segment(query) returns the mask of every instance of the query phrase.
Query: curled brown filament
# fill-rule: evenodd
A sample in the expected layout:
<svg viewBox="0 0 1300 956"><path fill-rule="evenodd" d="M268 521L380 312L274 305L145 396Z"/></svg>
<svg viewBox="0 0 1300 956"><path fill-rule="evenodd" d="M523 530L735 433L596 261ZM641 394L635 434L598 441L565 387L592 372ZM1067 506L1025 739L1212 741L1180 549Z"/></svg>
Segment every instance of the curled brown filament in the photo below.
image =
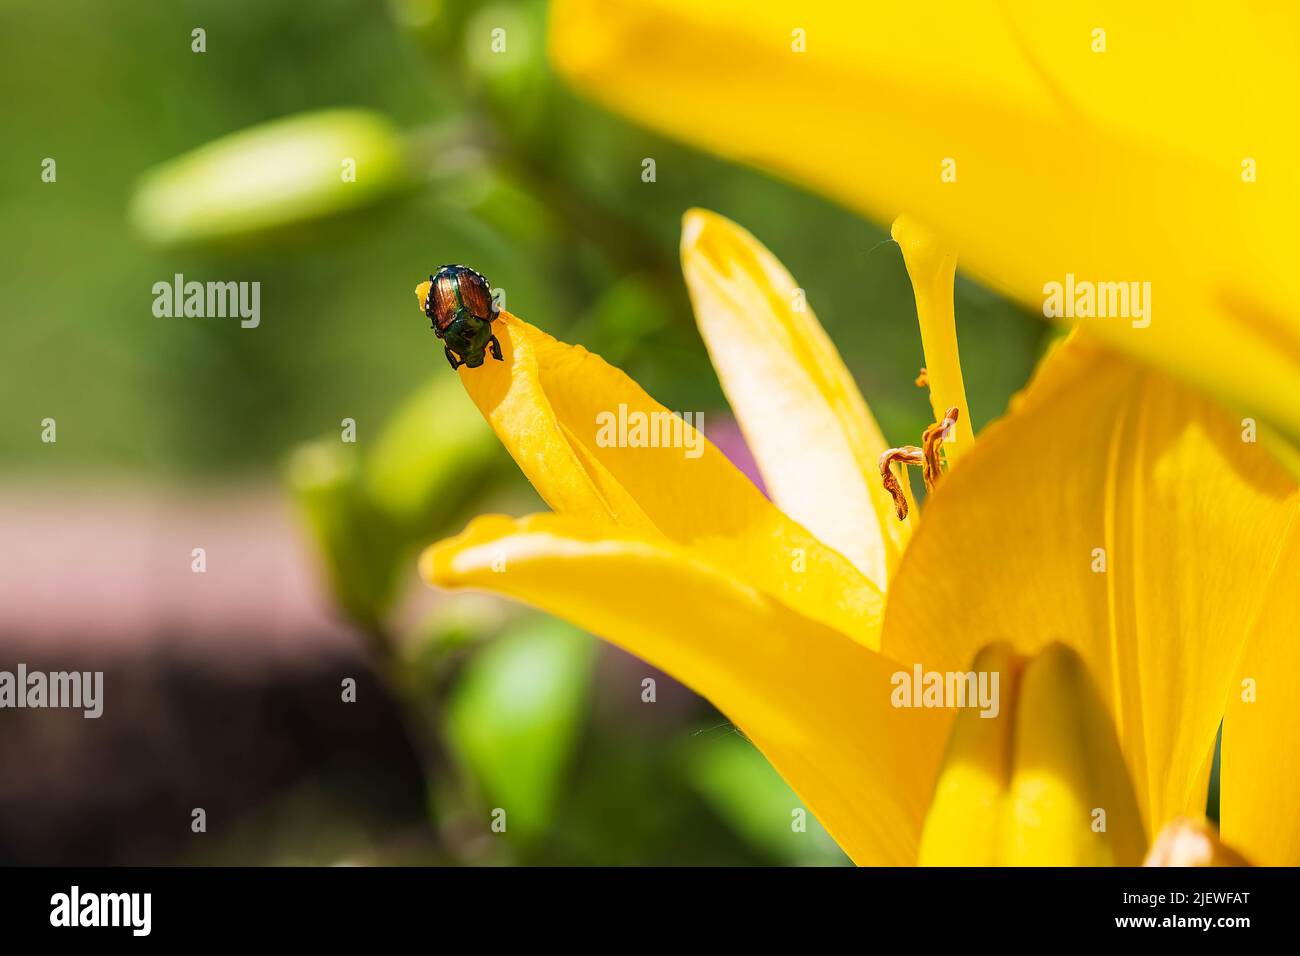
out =
<svg viewBox="0 0 1300 956"><path fill-rule="evenodd" d="M904 465L925 465L925 458L922 449L912 446L901 446L902 447L888 449L882 455L879 461L882 483L894 500L897 518L902 521L907 518L909 508L907 499L897 478L893 473L892 466L895 462L900 462Z"/></svg>
<svg viewBox="0 0 1300 956"><path fill-rule="evenodd" d="M942 472L942 459L940 452L944 440L949 436L959 417L959 410L953 406L946 413L943 419L927 427L922 434L922 447L903 446L886 450L882 455L879 462L882 483L893 499L898 520L906 519L909 509L907 498L899 481L891 469L894 463L921 466L927 492L933 491Z"/></svg>
<svg viewBox="0 0 1300 956"><path fill-rule="evenodd" d="M950 407L942 420L927 427L922 434L922 447L925 460L923 468L923 474L927 492L932 492L941 474L941 461L940 452L943 441L950 436L959 416L958 408Z"/></svg>

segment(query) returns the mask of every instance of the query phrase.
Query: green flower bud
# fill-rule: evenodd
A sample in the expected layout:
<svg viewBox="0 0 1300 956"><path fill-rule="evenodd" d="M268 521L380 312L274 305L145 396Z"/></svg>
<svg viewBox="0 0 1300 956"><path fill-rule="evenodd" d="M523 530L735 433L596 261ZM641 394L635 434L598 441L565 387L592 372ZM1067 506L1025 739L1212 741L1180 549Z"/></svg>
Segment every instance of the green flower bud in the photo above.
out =
<svg viewBox="0 0 1300 956"><path fill-rule="evenodd" d="M366 111L337 109L292 116L233 133L152 169L139 182L129 210L132 223L144 236L161 244L193 243L240 238L374 205L412 184L402 136L384 116Z"/></svg>

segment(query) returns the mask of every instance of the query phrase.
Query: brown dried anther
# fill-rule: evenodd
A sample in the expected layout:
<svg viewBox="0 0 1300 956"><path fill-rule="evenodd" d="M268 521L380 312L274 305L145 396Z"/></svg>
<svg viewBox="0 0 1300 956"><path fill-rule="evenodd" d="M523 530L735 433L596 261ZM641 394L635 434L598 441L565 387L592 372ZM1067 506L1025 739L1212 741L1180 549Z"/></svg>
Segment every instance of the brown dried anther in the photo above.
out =
<svg viewBox="0 0 1300 956"><path fill-rule="evenodd" d="M940 451L943 441L950 436L959 416L959 408L951 407L942 420L927 427L922 434L922 447L925 460L923 472L927 493L933 490L941 474L942 461Z"/></svg>
<svg viewBox="0 0 1300 956"><path fill-rule="evenodd" d="M893 498L898 519L903 520L907 518L909 508L907 499L898 480L893 473L892 466L896 461L908 465L924 465L925 459L922 450L914 446L903 446L886 450L882 455L879 462L882 483Z"/></svg>
<svg viewBox="0 0 1300 956"><path fill-rule="evenodd" d="M898 519L905 520L909 510L907 498L898 479L892 471L892 466L896 461L905 465L921 465L927 493L933 490L942 472L942 460L940 452L943 442L949 436L959 417L959 410L954 407L949 409L942 420L927 427L922 434L922 447L903 446L886 450L880 458L879 466L883 485L893 498Z"/></svg>

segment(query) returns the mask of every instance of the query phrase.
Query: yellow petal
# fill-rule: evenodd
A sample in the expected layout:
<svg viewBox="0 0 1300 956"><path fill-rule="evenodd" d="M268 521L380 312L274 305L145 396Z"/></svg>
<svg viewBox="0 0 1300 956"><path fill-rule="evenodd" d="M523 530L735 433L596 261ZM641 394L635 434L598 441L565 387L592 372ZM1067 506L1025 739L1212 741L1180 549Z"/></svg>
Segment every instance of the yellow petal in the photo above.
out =
<svg viewBox="0 0 1300 956"><path fill-rule="evenodd" d="M523 600L604 637L671 674L711 700L749 735L851 857L864 865L914 863L923 810L941 750L943 721L937 711L893 709L889 682L896 666L877 654L789 608L692 552L663 539L555 515L539 515L517 521L498 516L477 519L459 536L430 547L421 559L422 576L438 586L482 588ZM790 826L789 818L771 821L773 826Z"/></svg>
<svg viewBox="0 0 1300 956"><path fill-rule="evenodd" d="M1148 827L1204 808L1210 758L1239 654L1262 603L1291 584L1274 573L1297 502L1295 483L1258 444L1243 443L1240 424L1192 391L1075 337L1053 352L1008 417L986 428L959 468L939 484L893 582L886 616L884 649L891 657L942 671L962 667L982 645L1004 638L1026 653L1057 639L1076 649L1087 662L1111 711Z"/></svg>
<svg viewBox="0 0 1300 956"><path fill-rule="evenodd" d="M781 512L696 429L653 400L632 379L585 349L563 344L505 311L493 327L502 347L503 361L488 360L481 368L459 370L463 386L543 499L557 512L646 532L654 531L705 556L762 591L872 647L878 647L882 592L845 558ZM675 438L669 447L632 447L636 420L669 425Z"/></svg>
<svg viewBox="0 0 1300 956"><path fill-rule="evenodd" d="M1181 19L1159 5L1112 3L1085 8L1021 0L943 5L824 2L792 8L782 0L555 0L549 37L553 63L580 91L618 112L703 148L780 173L887 224L906 211L928 223L959 251L966 271L1042 313L1046 284L1073 276L1089 282L1150 282L1149 315L1084 320L1114 345L1210 388L1300 439L1300 284L1295 283L1292 234L1300 213L1300 180L1290 173L1300 149L1300 126L1276 120L1290 113L1300 90L1294 65L1300 17L1294 5L1244 15L1226 6Z"/></svg>
<svg viewBox="0 0 1300 956"><path fill-rule="evenodd" d="M1225 840L1262 865L1300 866L1300 724L1300 706L1294 686L1300 671L1300 645L1296 633L1296 588L1300 578L1300 518L1293 517L1276 564L1268 571L1270 585L1245 629L1249 642L1242 661L1233 674L1223 726L1222 755L1220 774L1220 826Z"/></svg>
<svg viewBox="0 0 1300 956"><path fill-rule="evenodd" d="M1137 865L1147 846L1133 789L1110 719L1078 654L1063 645L1052 644L1027 662L1003 643L985 648L974 660L972 672L998 689L996 711L967 708L958 710L922 838L921 863L931 865Z"/></svg>
<svg viewBox="0 0 1300 956"><path fill-rule="evenodd" d="M847 368L790 274L753 236L728 219L703 210L691 210L684 218L681 250L683 269L698 323L720 381L773 498L782 509L852 561L867 576L884 590L888 571L897 564L910 532L910 523L896 520L892 499L880 482L876 463L888 446Z"/></svg>

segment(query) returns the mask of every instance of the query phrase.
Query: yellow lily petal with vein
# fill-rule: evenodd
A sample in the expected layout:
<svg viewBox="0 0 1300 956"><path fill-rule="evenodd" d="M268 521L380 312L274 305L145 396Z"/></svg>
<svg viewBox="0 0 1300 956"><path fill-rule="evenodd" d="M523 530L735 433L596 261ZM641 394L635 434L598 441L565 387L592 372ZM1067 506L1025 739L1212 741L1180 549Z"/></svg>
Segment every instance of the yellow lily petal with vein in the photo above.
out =
<svg viewBox="0 0 1300 956"><path fill-rule="evenodd" d="M1295 281L1292 234L1300 213L1300 181L1291 173L1300 148L1300 124L1281 122L1299 97L1300 9L1291 4L1249 11L1199 4L1175 17L1163 6L1114 1L1081 9L1029 0L954 4L871 4L842 0L792 7L784 0L555 0L548 42L555 67L586 95L616 111L700 147L775 171L887 224L906 211L929 224L962 253L964 269L1036 311L1043 309L1048 282L1139 283L1147 313L1084 320L1112 344L1202 385L1300 440L1300 284Z"/></svg>
<svg viewBox="0 0 1300 956"><path fill-rule="evenodd" d="M1026 654L1057 640L1077 649L1099 681L1101 696L1111 711L1148 828L1203 810L1210 759L1238 658L1261 609L1293 585L1276 571L1295 543L1286 536L1297 506L1296 484L1258 444L1244 443L1240 425L1207 400L1154 371L1143 370L1075 336L1049 356L1008 417L988 427L957 469L939 484L891 586L883 647L892 658L938 670L961 669L983 645L1005 639ZM1289 626L1276 617L1257 628ZM1231 759L1225 731L1224 764Z"/></svg>
<svg viewBox="0 0 1300 956"><path fill-rule="evenodd" d="M1054 643L1027 661L1004 642L987 647L977 655L970 670L979 675L999 674L997 713L988 717L981 709L965 708L957 713L923 834L919 861L924 865L1136 865L1142 861L1146 842L1133 788L1111 722L1082 660L1070 648Z"/></svg>
<svg viewBox="0 0 1300 956"><path fill-rule="evenodd" d="M1300 828L1294 824L1300 799L1300 705L1294 685L1300 674L1300 642L1296 636L1297 584L1300 580L1300 518L1293 518L1278 563L1269 571L1274 585L1262 600L1253 620L1246 622L1250 644L1231 684L1223 727L1220 812L1220 825L1224 841L1258 864L1280 866L1300 866Z"/></svg>
<svg viewBox="0 0 1300 956"><path fill-rule="evenodd" d="M775 503L848 558L883 590L910 533L910 521L898 522L891 497L880 482L877 461L888 445L840 356L785 267L747 231L717 214L697 209L684 216L681 249L683 270L699 326L717 374Z"/></svg>
<svg viewBox="0 0 1300 956"><path fill-rule="evenodd" d="M482 588L523 600L607 639L682 680L720 708L749 735L851 857L861 864L910 864L915 861L922 816L942 747L944 722L938 711L896 709L890 705L890 679L897 665L767 595L702 556L660 537L554 515L538 515L519 520L494 515L476 520L461 535L430 547L420 561L423 577L439 586Z"/></svg>
<svg viewBox="0 0 1300 956"><path fill-rule="evenodd" d="M646 394L631 378L587 350L561 343L510 313L503 312L493 327L502 347L503 361L487 361L481 368L459 370L463 386L543 499L557 512L645 532L654 531L679 544L689 546L754 587L873 648L878 648L883 599L880 589L843 556L780 511L701 434ZM628 447L599 440L602 417L624 415L670 422L682 437L677 447Z"/></svg>

